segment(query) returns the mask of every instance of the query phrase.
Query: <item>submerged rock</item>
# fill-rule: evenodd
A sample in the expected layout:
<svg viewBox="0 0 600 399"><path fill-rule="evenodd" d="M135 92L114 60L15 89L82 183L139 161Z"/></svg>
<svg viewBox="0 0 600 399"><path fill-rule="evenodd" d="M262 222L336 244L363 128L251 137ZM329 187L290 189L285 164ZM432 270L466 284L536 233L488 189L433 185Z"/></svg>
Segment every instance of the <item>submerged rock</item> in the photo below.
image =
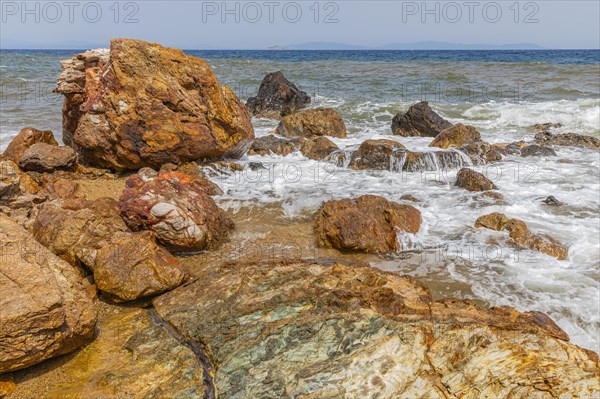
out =
<svg viewBox="0 0 600 399"><path fill-rule="evenodd" d="M497 190L497 186L483 174L468 168L463 168L458 172L456 181L455 186L464 188L469 191L478 191Z"/></svg>
<svg viewBox="0 0 600 399"><path fill-rule="evenodd" d="M407 148L400 143L392 140L382 139L375 140L367 140L360 145L359 149L352 154L348 168L360 170L368 169L383 170L390 170L393 163L393 155L397 150Z"/></svg>
<svg viewBox="0 0 600 399"><path fill-rule="evenodd" d="M157 168L166 163L180 163L204 158L239 157L246 152L255 136L248 111L229 88L221 85L207 63L200 59L186 55L181 51L142 41L127 39L112 39L110 50L88 52L77 55L71 60L63 63L63 73L59 77L56 91L65 95L63 110L63 140L78 151L83 161L96 166L119 170L136 169L146 166Z"/></svg>
<svg viewBox="0 0 600 399"><path fill-rule="evenodd" d="M71 352L82 346L93 337L96 320L96 314L93 303L81 278L73 268L41 245L26 231L9 218L0 213L0 286L2 290L0 297L0 373L21 369L33 365L50 358Z"/></svg>
<svg viewBox="0 0 600 399"><path fill-rule="evenodd" d="M211 267L196 281L155 299L153 303L158 314L181 334L194 342L203 344L215 369L214 380L218 396L230 399L255 398L313 398L326 399L379 397L384 398L478 398L515 399L567 397L596 397L600 392L598 356L568 342L568 337L549 317L539 312L521 313L510 307L483 309L470 302L453 299L434 301L427 287L410 277L384 272L364 264L325 263L289 260L280 262L228 263L216 268Z"/></svg>
<svg viewBox="0 0 600 399"><path fill-rule="evenodd" d="M144 178L137 174L127 180L127 187L119 200L119 208L122 216L129 228L135 231L149 230L155 233L158 240L164 245L173 250L180 251L214 249L227 237L234 224L224 211L218 207L202 185L183 172L161 172L154 178Z"/></svg>
<svg viewBox="0 0 600 399"><path fill-rule="evenodd" d="M24 171L47 172L52 172L58 170L64 170L71 169L76 165L77 159L77 154L71 147L61 147L44 143L36 143L27 149L20 158L19 163L19 167Z"/></svg>
<svg viewBox="0 0 600 399"><path fill-rule="evenodd" d="M549 196L541 202L545 203L544 204L552 206L561 206L566 205L565 203L560 201L553 196Z"/></svg>
<svg viewBox="0 0 600 399"><path fill-rule="evenodd" d="M535 144L531 144L525 146L520 149L520 153L522 157L537 156L557 156L556 152L552 148Z"/></svg>
<svg viewBox="0 0 600 399"><path fill-rule="evenodd" d="M283 156L288 155L300 149L301 145L299 139L290 139L280 138L273 135L267 135L256 139L248 152L249 155L260 155L264 156L273 154Z"/></svg>
<svg viewBox="0 0 600 399"><path fill-rule="evenodd" d="M459 148L460 151L468 156L474 165L483 165L494 162L502 161L502 152L498 147L483 141L476 141L469 144L463 146Z"/></svg>
<svg viewBox="0 0 600 399"><path fill-rule="evenodd" d="M311 159L316 160L323 160L329 157L330 155L339 150L338 146L326 137L319 136L314 138L302 139L301 142L301 146L300 150L303 155Z"/></svg>
<svg viewBox="0 0 600 399"><path fill-rule="evenodd" d="M496 212L479 217L475 223L475 227L483 227L498 231L504 230L509 232L509 236L514 244L519 247L536 250L561 260L567 259L568 254L568 249L563 245L553 238L543 235L538 235L531 232L525 222L514 218L510 219L506 215Z"/></svg>
<svg viewBox="0 0 600 399"><path fill-rule="evenodd" d="M33 145L37 143L42 143L57 146L58 144L54 137L52 132L48 130L40 130L30 127L26 127L20 131L18 135L11 141L2 155L4 158L12 161L18 163L21 157L25 152L28 149Z"/></svg>
<svg viewBox="0 0 600 399"><path fill-rule="evenodd" d="M391 128L393 135L410 136L435 137L444 130L451 127L452 124L440 116L431 109L426 101L423 101L411 106L406 113L399 113L393 117Z"/></svg>
<svg viewBox="0 0 600 399"><path fill-rule="evenodd" d="M282 116L287 115L307 106L311 100L309 95L305 92L298 89L293 83L286 79L281 71L267 74L261 83L257 96L249 98L246 105L252 114L259 117L278 119Z"/></svg>
<svg viewBox="0 0 600 399"><path fill-rule="evenodd" d="M460 148L464 146L482 141L480 134L473 126L465 125L459 123L439 133L429 145L431 147L437 147L445 149L452 147Z"/></svg>
<svg viewBox="0 0 600 399"><path fill-rule="evenodd" d="M417 233L421 224L421 214L419 210L409 205L403 205L389 201L382 197L371 195L364 195L354 199L331 200L323 203L316 216L314 229L317 237L317 243L320 247L333 248L343 251L357 251L373 253L382 253L395 251L403 249L398 239L398 233L406 232L413 234Z"/></svg>
<svg viewBox="0 0 600 399"><path fill-rule="evenodd" d="M334 110L330 108L317 108L299 112L283 117L276 130L276 133L286 137L304 137L327 136L338 137L343 138L347 136L346 127L340 115Z"/></svg>
<svg viewBox="0 0 600 399"><path fill-rule="evenodd" d="M546 130L535 135L534 140L536 143L547 146L549 145L556 146L564 146L583 147L593 149L600 149L600 140L595 137L571 133L553 134Z"/></svg>

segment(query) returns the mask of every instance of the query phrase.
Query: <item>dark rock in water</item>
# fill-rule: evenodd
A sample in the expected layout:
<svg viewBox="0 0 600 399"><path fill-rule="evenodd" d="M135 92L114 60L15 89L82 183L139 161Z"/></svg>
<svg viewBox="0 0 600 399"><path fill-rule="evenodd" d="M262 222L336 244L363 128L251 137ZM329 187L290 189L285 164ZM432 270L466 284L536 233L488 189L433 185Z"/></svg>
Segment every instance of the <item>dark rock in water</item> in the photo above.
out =
<svg viewBox="0 0 600 399"><path fill-rule="evenodd" d="M26 127L20 131L18 135L10 142L2 156L6 159L11 160L16 163L18 163L21 157L25 152L28 149L33 145L37 143L45 143L51 145L57 146L58 144L55 139L52 132L48 130L44 131L30 127Z"/></svg>
<svg viewBox="0 0 600 399"><path fill-rule="evenodd" d="M249 162L248 165L249 169L253 171L264 169L267 169L263 164L262 162Z"/></svg>
<svg viewBox="0 0 600 399"><path fill-rule="evenodd" d="M464 188L469 191L479 191L496 190L497 186L483 174L468 168L463 168L458 172L456 181L455 186Z"/></svg>
<svg viewBox="0 0 600 399"><path fill-rule="evenodd" d="M360 170L368 169L381 170L390 170L393 162L393 153L400 149L405 149L404 145L396 141L384 139L379 139L375 140L368 140L362 143L357 151L353 152L348 168Z"/></svg>
<svg viewBox="0 0 600 399"><path fill-rule="evenodd" d="M311 100L309 95L305 92L298 89L293 83L286 79L281 71L277 71L266 75L261 84L257 96L249 98L246 105L252 114L259 117L278 119L282 116L287 115L307 106Z"/></svg>
<svg viewBox="0 0 600 399"><path fill-rule="evenodd" d="M271 135L267 135L256 139L248 152L249 155L270 155L272 154L284 156L288 155L300 149L301 144L299 139L286 139Z"/></svg>
<svg viewBox="0 0 600 399"><path fill-rule="evenodd" d="M409 136L436 137L442 131L452 126L452 124L437 114L429 107L428 102L422 101L410 107L406 113L399 113L393 117L391 129L394 135Z"/></svg>
<svg viewBox="0 0 600 399"><path fill-rule="evenodd" d="M552 148L535 144L531 144L525 146L521 148L521 157L538 156L557 156L556 152Z"/></svg>
<svg viewBox="0 0 600 399"><path fill-rule="evenodd" d="M119 200L119 210L128 227L134 231L149 230L155 233L158 241L172 250L179 251L214 249L227 237L234 224L224 211L217 205L207 192L207 188L186 174L178 171L172 172L161 172L154 178L144 178L138 175L134 175L127 180L126 187Z"/></svg>
<svg viewBox="0 0 600 399"><path fill-rule="evenodd" d="M240 157L245 154L255 136L249 112L229 88L221 85L206 62L176 49L163 47L158 44L129 39L112 39L110 49L90 50L62 63L63 72L58 79L56 91L65 95L63 110L63 140L80 154L82 161L96 166L120 170L136 170L146 166L157 168L166 163L178 164L203 158Z"/></svg>
<svg viewBox="0 0 600 399"><path fill-rule="evenodd" d="M473 126L465 125L459 123L439 133L429 145L431 147L437 147L445 149L452 147L460 148L466 145L473 144L482 141L480 134Z"/></svg>
<svg viewBox="0 0 600 399"><path fill-rule="evenodd" d="M302 139L302 142L300 150L303 155L311 159L316 160L321 160L325 159L335 152L339 150L336 144L327 138L321 136L313 138L306 139Z"/></svg>
<svg viewBox="0 0 600 399"><path fill-rule="evenodd" d="M553 134L547 131L545 131L535 134L534 141L541 145L566 146L583 147L593 149L600 149L600 140L595 137L571 133Z"/></svg>
<svg viewBox="0 0 600 399"><path fill-rule="evenodd" d="M70 147L61 147L44 143L36 143L27 149L20 158L19 163L19 167L25 171L46 172L52 172L56 170L65 170L73 168L76 164L77 160L77 153Z"/></svg>
<svg viewBox="0 0 600 399"><path fill-rule="evenodd" d="M573 345L566 334L547 316L540 312L520 312L508 306L485 309L468 300L448 299L435 301L427 287L413 278L383 271L361 264L291 260L255 262L233 262L207 267L196 281L153 300L157 314L182 335L191 341L204 346L214 365L214 381L219 397L230 399L288 398L327 399L380 397L385 398L453 398L460 392L464 398L518 399L552 397L596 397L600 391L598 356Z"/></svg>
<svg viewBox="0 0 600 399"><path fill-rule="evenodd" d="M319 246L327 248L334 248L344 251L356 251L374 253L381 253L390 252L402 249L402 245L398 242L398 232L418 233L421 223L421 214L419 210L409 205L403 205L389 201L382 197L371 195L365 195L354 199L331 200L323 204L317 214L315 222L315 232Z"/></svg>
<svg viewBox="0 0 600 399"><path fill-rule="evenodd" d="M9 218L0 213L0 286L3 290L0 299L0 373L21 369L39 363L44 360L71 352L81 347L93 338L96 321L96 313L92 299L81 277L73 267L53 254L38 242L25 230Z"/></svg>
<svg viewBox="0 0 600 399"><path fill-rule="evenodd" d="M557 129L563 126L562 125L561 123L544 123L542 124L536 124L532 126L532 129L540 132L549 131L552 129Z"/></svg>
<svg viewBox="0 0 600 399"><path fill-rule="evenodd" d="M316 108L299 112L283 117L276 130L276 133L286 137L312 137L319 136L346 137L346 127L340 115L334 110L330 108Z"/></svg>
<svg viewBox="0 0 600 399"><path fill-rule="evenodd" d="M482 165L502 160L502 155L499 148L488 143L483 141L477 141L466 145L459 148L460 151L468 156L471 160L474 165Z"/></svg>
<svg viewBox="0 0 600 399"><path fill-rule="evenodd" d="M548 205L555 206L561 206L566 205L565 203L560 201L553 196L548 196L547 198L542 201L544 203Z"/></svg>

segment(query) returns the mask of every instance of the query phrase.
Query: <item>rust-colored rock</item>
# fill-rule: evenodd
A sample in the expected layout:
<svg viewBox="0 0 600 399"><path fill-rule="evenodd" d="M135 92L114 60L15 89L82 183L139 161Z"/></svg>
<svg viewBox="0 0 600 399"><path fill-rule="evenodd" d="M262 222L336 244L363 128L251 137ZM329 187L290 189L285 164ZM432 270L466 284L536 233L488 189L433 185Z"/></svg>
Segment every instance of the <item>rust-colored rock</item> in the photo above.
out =
<svg viewBox="0 0 600 399"><path fill-rule="evenodd" d="M41 245L25 230L9 218L0 213L0 286L2 290L0 297L0 373L24 368L50 358L71 352L82 346L93 337L96 320L96 314L93 303L80 277L72 266L57 257Z"/></svg>
<svg viewBox="0 0 600 399"><path fill-rule="evenodd" d="M354 199L331 200L322 204L317 214L314 227L318 245L327 248L334 248L344 251L359 251L373 253L381 253L390 252L402 249L398 237L398 233L405 232L413 234L417 233L421 224L421 214L419 210L409 205L403 205L389 201L382 197L371 195L364 195Z"/></svg>
<svg viewBox="0 0 600 399"><path fill-rule="evenodd" d="M519 247L524 248L533 249L554 257L560 260L566 259L568 255L568 249L563 245L553 238L548 236L535 234L530 231L526 223L518 219L513 218L509 218L505 215L498 212L494 212L480 217L475 221L475 227L483 227L498 231L504 230L509 232L509 236L514 244Z"/></svg>
<svg viewBox="0 0 600 399"><path fill-rule="evenodd" d="M340 115L333 108L316 108L299 112L283 117L276 130L276 133L286 137L303 137L326 136L338 137L342 138L347 136L346 127Z"/></svg>
<svg viewBox="0 0 600 399"><path fill-rule="evenodd" d="M154 178L143 178L139 175L135 175L128 179L126 188L119 201L119 207L122 217L130 228L135 231L150 230L154 232L161 243L171 249L180 251L212 249L218 246L220 242L227 238L229 231L234 227L233 223L223 210L219 208L213 200L205 191L204 187L189 176L181 172L161 172Z"/></svg>
<svg viewBox="0 0 600 399"><path fill-rule="evenodd" d="M282 71L278 71L266 75L261 83L257 96L249 98L246 105L252 114L259 117L278 119L282 116L290 114L307 106L311 100L310 96L284 77Z"/></svg>
<svg viewBox="0 0 600 399"><path fill-rule="evenodd" d="M254 137L253 129L248 111L229 88L221 85L207 63L200 59L186 55L181 51L142 41L127 39L112 39L110 50L98 50L77 55L73 59L63 63L63 73L59 77L56 91L66 96L63 111L63 140L78 151L83 161L96 166L119 170L136 169L146 166L157 168L166 163L181 163L202 158L239 157L246 152Z"/></svg>
<svg viewBox="0 0 600 399"><path fill-rule="evenodd" d="M490 145L489 143L482 141L476 141L465 145L459 148L459 150L468 156L471 160L474 165L482 165L494 162L502 161L502 155L503 151L495 145Z"/></svg>
<svg viewBox="0 0 600 399"><path fill-rule="evenodd" d="M497 188L495 184L484 175L471 169L467 168L463 168L458 172L456 181L455 186L464 188L469 191L479 191L496 190Z"/></svg>
<svg viewBox="0 0 600 399"><path fill-rule="evenodd" d="M480 133L472 126L468 125L464 125L459 123L440 132L429 145L431 147L437 147L446 149L452 147L458 148L481 141Z"/></svg>
<svg viewBox="0 0 600 399"><path fill-rule="evenodd" d="M54 137L52 132L48 130L40 130L30 127L26 127L20 131L18 135L10 142L3 154L4 158L17 163L26 150L34 144L39 143L45 143L51 145L57 146L58 144Z"/></svg>
<svg viewBox="0 0 600 399"><path fill-rule="evenodd" d="M451 123L444 119L431 109L426 101L423 101L411 106L406 113L399 113L393 117L391 129L394 135L407 136L436 137L442 131L452 126Z"/></svg>
<svg viewBox="0 0 600 399"><path fill-rule="evenodd" d="M70 147L61 147L44 143L36 143L27 149L20 158L19 162L19 166L23 171L46 172L52 172L58 170L66 170L71 169L76 165L77 159L77 153Z"/></svg>
<svg viewBox="0 0 600 399"><path fill-rule="evenodd" d="M337 145L327 138L322 136L312 138L304 139L303 138L300 150L303 155L311 159L316 160L323 160L330 156L334 152L339 150Z"/></svg>
<svg viewBox="0 0 600 399"><path fill-rule="evenodd" d="M190 162L177 166L173 164L169 164L163 165L159 171L164 172L178 171L186 174L202 186L207 194L212 196L217 195L222 195L223 192L219 186L208 178L198 164L194 162Z"/></svg>
<svg viewBox="0 0 600 399"><path fill-rule="evenodd" d="M382 139L378 139L376 140L368 140L362 143L357 151L353 152L349 165L350 168L360 170L367 169L390 170L392 163L392 154L400 149L406 149L401 143L392 140Z"/></svg>

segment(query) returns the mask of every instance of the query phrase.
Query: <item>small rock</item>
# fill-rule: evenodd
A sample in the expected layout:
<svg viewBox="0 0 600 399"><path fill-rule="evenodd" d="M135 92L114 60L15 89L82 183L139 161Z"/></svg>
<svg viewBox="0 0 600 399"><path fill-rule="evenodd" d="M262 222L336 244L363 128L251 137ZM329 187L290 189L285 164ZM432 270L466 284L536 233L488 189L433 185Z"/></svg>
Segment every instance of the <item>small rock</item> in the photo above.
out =
<svg viewBox="0 0 600 399"><path fill-rule="evenodd" d="M300 150L303 155L311 159L316 160L323 160L325 159L334 152L339 150L338 146L326 137L318 136L320 137L316 137L307 139L303 139Z"/></svg>
<svg viewBox="0 0 600 399"><path fill-rule="evenodd" d="M276 133L286 137L301 137L328 136L344 138L347 134L345 125L340 115L334 110L330 108L316 108L299 112L283 117L276 130Z"/></svg>
<svg viewBox="0 0 600 399"><path fill-rule="evenodd" d="M55 146L59 146L54 137L52 132L48 130L40 130L30 127L26 127L20 131L18 135L12 140L4 152L3 157L12 161L18 163L21 157L25 152L28 149L33 145L37 143L44 143Z"/></svg>
<svg viewBox="0 0 600 399"><path fill-rule="evenodd" d="M275 154L276 155L285 156L299 150L301 145L299 139L286 139L277 137L273 135L267 135L256 139L248 152L249 155L261 155L263 156Z"/></svg>
<svg viewBox="0 0 600 399"><path fill-rule="evenodd" d="M525 146L521 148L521 157L538 156L557 156L556 152L552 148L535 144L531 144Z"/></svg>
<svg viewBox="0 0 600 399"><path fill-rule="evenodd" d="M544 123L542 124L536 124L532 126L532 129L541 132L549 131L552 129L557 129L563 126L562 125L561 123Z"/></svg>
<svg viewBox="0 0 600 399"><path fill-rule="evenodd" d="M482 141L480 134L473 126L465 125L459 123L440 132L429 145L431 147L437 147L445 149L452 147L460 148L466 145Z"/></svg>
<svg viewBox="0 0 600 399"><path fill-rule="evenodd" d="M437 114L429 107L428 102L422 101L410 107L406 113L399 113L393 117L391 130L394 135L409 136L436 137L442 131L452 126L452 124Z"/></svg>
<svg viewBox="0 0 600 399"><path fill-rule="evenodd" d="M497 187L494 183L481 173L480 173L468 168L463 168L458 172L456 181L455 186L464 188L469 191L478 191L497 190Z"/></svg>
<svg viewBox="0 0 600 399"><path fill-rule="evenodd" d="M35 143L24 152L19 161L19 167L25 171L48 172L52 172L56 170L65 170L73 168L77 161L77 153L70 147L61 147L44 143Z"/></svg>
<svg viewBox="0 0 600 399"><path fill-rule="evenodd" d="M381 170L390 170L392 165L392 155L395 151L407 148L400 143L392 140L382 139L375 140L368 140L362 143L357 151L352 154L348 168L360 170L370 169Z"/></svg>
<svg viewBox="0 0 600 399"><path fill-rule="evenodd" d="M483 141L477 141L466 145L459 148L459 150L468 156L471 160L474 165L484 165L489 163L501 161L502 159L502 154L499 148L488 143Z"/></svg>
<svg viewBox="0 0 600 399"><path fill-rule="evenodd" d="M419 202L419 200L415 197L411 195L404 195L400 197L401 200L413 202Z"/></svg>
<svg viewBox="0 0 600 399"><path fill-rule="evenodd" d="M555 206L561 206L565 205L565 203L560 201L553 196L549 196L541 202L545 203L546 205Z"/></svg>
<svg viewBox="0 0 600 399"><path fill-rule="evenodd" d="M281 71L277 71L266 75L261 84L257 96L249 98L246 104L247 107L253 115L266 118L279 119L280 116L287 115L307 106L311 100L307 93L298 89L293 83L286 79Z"/></svg>
<svg viewBox="0 0 600 399"><path fill-rule="evenodd" d="M600 140L595 137L571 133L553 134L547 131L543 131L535 135L534 140L537 144L543 145L583 147L591 149L600 149Z"/></svg>

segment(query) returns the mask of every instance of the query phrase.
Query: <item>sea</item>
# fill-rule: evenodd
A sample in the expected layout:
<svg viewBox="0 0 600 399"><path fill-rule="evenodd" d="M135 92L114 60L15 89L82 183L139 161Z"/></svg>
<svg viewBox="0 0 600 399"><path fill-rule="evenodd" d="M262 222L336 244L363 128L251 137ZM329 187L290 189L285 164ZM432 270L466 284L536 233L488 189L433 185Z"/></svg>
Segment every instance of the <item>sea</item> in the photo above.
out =
<svg viewBox="0 0 600 399"><path fill-rule="evenodd" d="M344 163L316 162L296 153L285 156L244 156L239 162L250 167L241 174L228 174L217 179L225 194L216 198L220 206L234 213L254 207L278 207L283 215L280 224L310 218L324 200L374 193L398 202L405 194L415 197L423 219L421 230L413 236L399 235L404 253L383 256L371 264L384 269L441 283L451 296L472 299L490 306L513 306L519 309L546 312L579 345L600 353L600 152L582 148L558 147L556 157L530 157L508 156L496 164L473 167L495 182L505 202L484 206L473 194L453 186L458 167L447 167L432 155L423 172L379 171L356 171L346 168ZM367 139L385 138L397 140L411 150L428 151L429 138L392 136L390 127L393 116L419 101L428 101L431 107L450 122L474 125L486 141L495 144L534 139L533 124L560 123L557 132L572 132L600 138L600 50L388 51L341 51L185 50L188 54L206 59L222 84L228 85L243 101L256 94L264 74L278 70L312 97L312 106L332 107L342 115L348 130L348 138L331 138L347 156ZM52 92L60 70L60 62L83 50L1 50L0 55L0 150L25 126L51 130L60 139L62 97ZM541 253L515 249L510 244L505 233L473 228L477 216L497 211L526 222L533 232L552 236L569 247L568 259L561 261ZM271 134L278 121L254 118L256 136ZM555 207L544 204L542 200L551 195L566 205ZM409 252L427 258L420 262L403 262ZM463 157L462 166L472 166ZM259 161L264 168L255 167Z"/></svg>

